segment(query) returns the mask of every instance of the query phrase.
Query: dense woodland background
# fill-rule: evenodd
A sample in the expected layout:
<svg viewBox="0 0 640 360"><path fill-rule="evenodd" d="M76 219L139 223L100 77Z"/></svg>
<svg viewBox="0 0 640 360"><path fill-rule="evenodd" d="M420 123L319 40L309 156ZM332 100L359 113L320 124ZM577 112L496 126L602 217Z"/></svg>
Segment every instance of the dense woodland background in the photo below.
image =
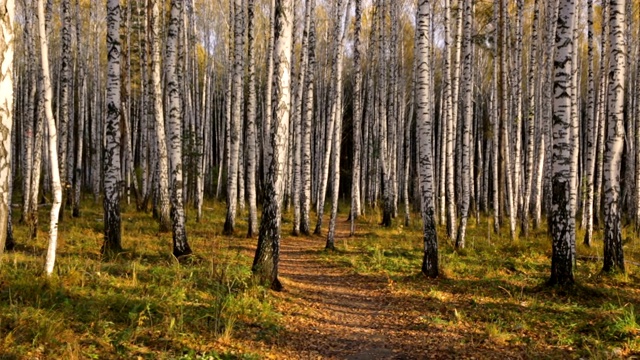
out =
<svg viewBox="0 0 640 360"><path fill-rule="evenodd" d="M252 268L262 284L281 290L278 272L281 237L323 235L328 250L336 250L336 229L348 216L351 236L357 234L359 225L414 229L417 217L422 219L422 272L432 278L441 275L439 245L461 251L469 246L468 232L484 229L483 237L526 242L548 232L552 259L550 285L571 285L578 260L602 262L603 273L635 272L637 249L625 263L624 249L639 241L640 215L640 3L632 0L422 0L416 1L360 0L214 0L111 0L104 2L73 0L16 0L12 30L14 51L10 137L10 170L5 207L9 212L5 249L16 250L49 231L45 273L53 274L56 251L67 251L57 245L58 223L79 224L100 205L104 239L99 252L108 260L137 245L123 241L123 212L135 208L144 218L155 219L156 231L172 233L172 253L178 261L208 251L189 243L192 229L201 236L201 223L218 223L210 237L243 235L259 241ZM580 247L598 249L591 255L580 254ZM206 204L218 210L206 218Z"/></svg>

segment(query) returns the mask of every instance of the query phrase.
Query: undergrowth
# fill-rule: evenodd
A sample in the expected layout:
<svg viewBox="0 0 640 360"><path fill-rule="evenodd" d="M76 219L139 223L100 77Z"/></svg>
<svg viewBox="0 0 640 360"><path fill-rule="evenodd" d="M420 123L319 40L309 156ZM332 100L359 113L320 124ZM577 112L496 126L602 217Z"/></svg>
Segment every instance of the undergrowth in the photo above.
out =
<svg viewBox="0 0 640 360"><path fill-rule="evenodd" d="M356 235L337 243L337 251L321 253L322 260L347 268L364 277L387 277L390 291L400 300L396 306L410 308L415 306L424 310L415 314L422 321L415 326L426 329L433 325L454 333L465 332L465 342L479 342L497 348L508 348L532 358L546 357L613 358L640 356L640 284L638 263L640 259L640 238L628 227L623 233L625 257L628 261L626 274L605 275L601 273L602 261L602 234L596 232L594 244L590 247L582 246L583 231L578 231L578 259L575 269L576 285L569 289L549 288L545 285L550 273L551 243L544 223L542 228L534 230L528 238L510 239L508 229L504 227L499 235L493 232L489 217L480 216L480 224L470 218L465 249L456 249L446 235L444 227L438 229L440 279L428 280L419 273L423 254L421 219L415 215L408 227L395 223L390 229L379 226L379 214L374 213L358 218ZM395 222L402 222L400 215Z"/></svg>
<svg viewBox="0 0 640 360"><path fill-rule="evenodd" d="M233 338L266 339L277 335L279 317L266 290L252 282L250 268L252 255L239 244L248 245L255 241L218 236L224 211L220 204L207 204L204 222L197 224L189 218L187 229L192 248L197 249L196 255L179 262L171 254L171 233L158 233L158 226L150 214L136 212L132 205L123 211L123 244L125 251L113 259L102 259L98 250L103 239L101 205L86 203L81 218L67 218L61 223L57 263L52 277L46 278L42 272L47 242L47 214L41 211L40 232L37 240L27 240L25 227L19 224L15 226L16 251L4 254L0 266L0 358L9 359L29 358L72 359L144 358L151 359L253 359L251 352Z"/></svg>
<svg viewBox="0 0 640 360"><path fill-rule="evenodd" d="M0 263L0 359L260 359L278 344L283 325L276 298L252 281L250 267L256 239L245 239L246 221L241 215L235 237L222 236L225 207L217 202L206 202L202 223L196 223L189 215L187 229L190 243L196 254L180 262L171 255L171 233L158 233L156 221L147 213L139 213L131 205L123 208L123 253L112 259L102 259L99 252L102 238L102 205L85 202L81 218L67 218L61 223L57 263L53 276L47 279L42 272L47 243L47 211L41 211L39 239L28 240L25 227L15 221L14 231L18 249L2 256ZM456 250L439 227L439 260L441 276L435 280L425 279L419 272L422 259L421 219L415 215L409 226L393 225L390 229L378 226L380 215L369 208L370 214L358 219L356 236L339 236L335 251L319 251L313 253L324 263L345 267L362 277L385 277L393 306L414 320L408 331L428 332L437 329L458 336L459 346L472 345L492 349L498 354L514 354L531 358L620 358L640 355L640 285L637 266L629 263L626 274L601 275L602 240L597 232L593 247L578 246L578 260L575 273L577 285L569 289L544 287L549 273L551 245L545 228L534 230L529 238L510 241L507 228L499 235L493 233L487 217L480 217L480 224L470 219L466 248ZM625 229L625 258L636 265L640 260L640 240L631 230ZM291 214L285 213L282 234L290 234ZM347 216L341 212L339 222Z"/></svg>

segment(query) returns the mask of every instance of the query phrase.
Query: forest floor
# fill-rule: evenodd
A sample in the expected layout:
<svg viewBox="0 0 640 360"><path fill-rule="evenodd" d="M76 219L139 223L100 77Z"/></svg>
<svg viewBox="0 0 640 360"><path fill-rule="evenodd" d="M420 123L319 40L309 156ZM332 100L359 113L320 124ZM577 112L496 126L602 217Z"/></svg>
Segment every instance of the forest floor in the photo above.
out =
<svg viewBox="0 0 640 360"><path fill-rule="evenodd" d="M429 280L420 274L422 255L421 222L415 216L406 227L401 225L401 215L390 229L379 226L376 210L358 219L356 234L350 237L345 213L339 214L335 252L325 250L325 236L292 237L289 214L285 214L279 273L285 291L271 292L252 282L250 267L257 239L246 239L246 221L241 215L235 237L223 236L224 203L207 203L202 223L188 218L189 241L196 255L179 262L169 254L171 234L160 234L150 215L126 206L123 216L123 243L126 251L114 259L102 259L99 250L102 239L101 206L88 203L80 219L67 218L60 226L61 235L56 270L50 279L42 275L46 242L46 210L41 212L39 239L28 240L25 226L15 222L17 250L4 255L0 262L0 359L352 359L414 359L597 358L640 358L640 237L629 229L625 229L625 257L629 261L626 274L601 275L602 245L597 233L595 244L589 248L579 244L575 286L566 290L544 286L549 274L550 245L545 229L534 230L528 239L509 240L507 228L500 236L493 234L488 219L470 220L466 249L455 250L439 228L441 278Z"/></svg>

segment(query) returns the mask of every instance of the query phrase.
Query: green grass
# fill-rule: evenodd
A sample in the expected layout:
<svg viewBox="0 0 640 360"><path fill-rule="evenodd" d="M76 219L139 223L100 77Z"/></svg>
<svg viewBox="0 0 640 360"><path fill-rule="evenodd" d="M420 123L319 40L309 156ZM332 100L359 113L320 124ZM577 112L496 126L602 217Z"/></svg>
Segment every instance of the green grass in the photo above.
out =
<svg viewBox="0 0 640 360"><path fill-rule="evenodd" d="M101 258L99 251L102 240L101 206L86 203L80 219L67 218L60 225L60 241L54 275L47 279L43 274L44 256L47 244L46 210L41 212L39 240L27 240L24 225L15 225L16 252L4 254L0 266L0 358L102 359L111 358L251 359L250 351L232 338L267 339L277 334L279 316L267 291L252 282L250 268L252 257L241 247L231 245L250 245L253 241L218 236L224 219L222 205L208 203L205 215L208 220L197 224L189 218L188 227L189 239L197 254L180 263L171 254L171 233L158 234L156 222L147 214L135 212L132 205L123 211L123 245L126 251L107 261Z"/></svg>
<svg viewBox="0 0 640 360"><path fill-rule="evenodd" d="M225 209L223 204L212 202L205 203L203 222L195 223L195 213L190 210L187 227L190 244L197 254L179 263L171 254L171 233L157 233L157 224L148 213L138 213L131 205L123 208L123 253L107 261L98 254L102 242L102 205L84 202L82 218L67 218L61 223L57 263L52 277L42 275L47 244L47 210L41 210L39 239L27 240L25 226L15 223L16 251L4 254L0 262L0 359L117 359L122 358L163 359L258 359L267 357L285 326L277 309L279 301L287 301L286 294L279 300L252 281L250 269L256 239L245 239L246 227L244 216L240 216L235 237L222 236ZM551 246L545 229L534 230L529 238L510 241L507 228L501 235L493 234L485 217L479 225L470 219L466 249L456 251L439 227L440 265L441 277L433 281L418 274L422 259L421 222L415 214L409 226L380 227L377 211L369 209L369 215L359 218L357 235L337 240L337 251L318 251L311 254L329 264L345 267L362 276L387 277L391 294L402 301L398 304L417 320L408 330L429 331L436 328L458 336L462 344L476 344L534 358L619 358L640 354L640 282L637 265L628 264L627 274L601 275L601 261L578 261L575 273L577 285L568 290L543 286L549 275ZM625 258L640 263L640 241L637 235L625 228ZM601 233L597 233L593 248L578 245L578 254L589 257L602 255ZM283 221L283 235L290 234L291 222Z"/></svg>
<svg viewBox="0 0 640 360"><path fill-rule="evenodd" d="M472 341L486 342L496 347L509 347L534 358L547 354L551 357L615 358L640 354L640 332L638 310L640 303L640 279L637 265L627 264L627 274L601 275L602 262L597 260L578 261L575 270L577 285L569 289L551 288L544 285L549 276L551 248L546 228L534 230L529 237L511 241L506 227L499 236L490 231L488 218L481 217L480 225L470 218L465 249L455 250L451 241L447 239L443 227L439 227L439 261L441 276L438 280L428 280L419 274L422 257L421 219L415 215L409 227L394 224L393 228L385 229L378 225L379 219L374 214L358 219L360 234L339 243L337 251L323 253L323 261L350 268L354 272L363 276L387 276L395 294L414 306L423 308L421 316L427 326L437 326L453 332L466 330ZM640 239L629 229L625 229L625 258L636 264L640 261ZM578 231L578 254L584 258L602 256L602 235L596 231L595 243L590 249L581 244L583 233Z"/></svg>

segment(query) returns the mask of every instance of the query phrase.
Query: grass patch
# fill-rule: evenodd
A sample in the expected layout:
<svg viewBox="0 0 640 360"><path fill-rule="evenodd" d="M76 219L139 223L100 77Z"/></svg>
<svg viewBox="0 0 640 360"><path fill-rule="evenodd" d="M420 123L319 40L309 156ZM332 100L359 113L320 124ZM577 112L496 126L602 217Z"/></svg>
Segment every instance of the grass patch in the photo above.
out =
<svg viewBox="0 0 640 360"><path fill-rule="evenodd" d="M447 328L447 332L464 334L464 342L484 344L499 353L503 349L511 349L514 354L525 354L530 357L570 358L574 357L609 358L640 356L640 333L638 311L640 300L640 284L637 265L629 264L626 273L603 276L600 272L602 265L602 234L596 232L593 247L581 245L582 233L577 234L579 259L575 271L577 285L570 289L548 288L544 285L550 274L551 244L545 228L533 230L529 237L511 241L506 227L499 236L493 232L489 217L482 217L478 225L474 219L470 219L467 234L467 248L459 250L454 249L452 240L447 239L444 227L438 227L441 279L429 280L419 275L423 248L420 218L415 216L409 227L395 225L389 229L378 226L378 219L371 217L358 219L358 227L363 230L348 240L348 247L338 242L338 252L322 256L323 260L337 265L351 268L353 272L362 276L388 276L393 282L392 292L398 297L400 304L421 309L420 319L424 324ZM640 262L640 241L630 228L623 230L625 258L635 263Z"/></svg>
<svg viewBox="0 0 640 360"><path fill-rule="evenodd" d="M102 239L101 206L86 202L80 219L67 218L60 225L60 243L54 275L47 279L42 273L47 242L46 212L41 212L39 239L29 240L23 225L15 225L15 238L19 246L17 251L3 255L0 272L0 358L104 359L117 358L172 359L254 359L252 347L259 347L254 342L274 337L279 328L279 315L267 290L253 283L250 268L253 255L242 248L255 246L255 240L220 237L225 208L219 203L206 203L205 220L196 224L190 216L187 228L190 242L197 254L180 263L171 255L171 233L158 233L156 223L149 214L136 212L132 206L123 208L123 245L126 251L111 259L103 259L99 252Z"/></svg>

